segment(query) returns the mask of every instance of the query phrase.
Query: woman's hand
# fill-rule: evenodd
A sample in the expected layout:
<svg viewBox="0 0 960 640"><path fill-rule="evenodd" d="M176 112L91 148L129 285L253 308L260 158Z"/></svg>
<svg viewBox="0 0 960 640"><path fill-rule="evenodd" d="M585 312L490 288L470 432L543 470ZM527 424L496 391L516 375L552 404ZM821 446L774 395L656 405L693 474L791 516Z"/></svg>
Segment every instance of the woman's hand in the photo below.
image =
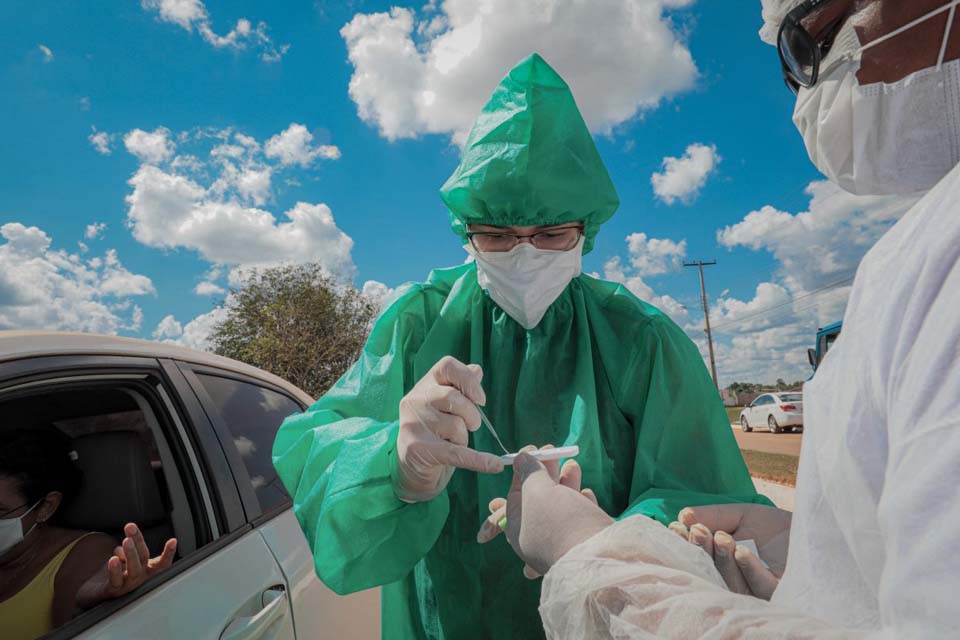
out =
<svg viewBox="0 0 960 640"><path fill-rule="evenodd" d="M104 601L120 597L136 589L150 578L171 566L177 549L177 539L171 539L167 541L161 554L154 558L150 558L149 551L139 527L133 523L129 523L124 527L125 537L121 545L115 549L113 554L93 576L84 583L77 593L77 603L80 608L86 609Z"/></svg>

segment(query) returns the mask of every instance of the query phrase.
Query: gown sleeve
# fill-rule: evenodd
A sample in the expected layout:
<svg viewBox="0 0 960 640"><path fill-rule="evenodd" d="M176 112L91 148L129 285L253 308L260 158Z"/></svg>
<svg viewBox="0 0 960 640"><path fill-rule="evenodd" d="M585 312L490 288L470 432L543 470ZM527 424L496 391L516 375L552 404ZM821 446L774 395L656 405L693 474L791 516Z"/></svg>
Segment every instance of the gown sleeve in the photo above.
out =
<svg viewBox="0 0 960 640"><path fill-rule="evenodd" d="M683 507L708 504L746 502L772 504L769 500L757 493L732 432L730 421L697 347L681 329L665 316L657 314L651 318L620 387L621 406L635 428L636 450L629 505L620 517L643 514L668 524Z"/></svg>
<svg viewBox="0 0 960 640"><path fill-rule="evenodd" d="M570 550L545 574L539 608L547 638L660 638L680 640L715 638L750 638L755 640L857 638L888 640L898 636L879 631L873 634L833 626L794 609L750 596L733 593L726 588L710 557L701 549L685 541L662 525L646 517L638 516L619 521Z"/></svg>
<svg viewBox="0 0 960 640"><path fill-rule="evenodd" d="M404 578L436 542L450 509L446 491L429 501L411 504L400 501L395 492L399 401L414 384L413 359L427 329L431 303L420 289L414 286L389 306L376 322L358 361L332 388L303 413L288 417L279 429L273 448L273 463L293 502L294 512L313 553L317 575L329 588L341 595L392 582Z"/></svg>

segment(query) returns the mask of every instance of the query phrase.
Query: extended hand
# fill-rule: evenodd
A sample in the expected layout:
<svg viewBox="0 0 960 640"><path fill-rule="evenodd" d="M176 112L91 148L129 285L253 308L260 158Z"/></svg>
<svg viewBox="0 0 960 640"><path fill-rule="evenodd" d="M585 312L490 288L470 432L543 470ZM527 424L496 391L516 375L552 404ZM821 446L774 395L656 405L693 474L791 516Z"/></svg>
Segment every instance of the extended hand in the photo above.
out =
<svg viewBox="0 0 960 640"><path fill-rule="evenodd" d="M582 471L578 463L572 459L568 459L560 469L558 460L542 462L552 478L562 485L579 492L597 505L597 499L593 491L588 488L581 489L582 477ZM484 521L477 535L478 543L483 544L495 539L503 530L499 524L506 519L507 505L507 500L501 496L489 501L488 508L491 515ZM541 575L528 566L524 566L524 575L531 580L537 578ZM536 450L535 445L527 445L519 451L526 452ZM554 448L553 445L545 445L542 449Z"/></svg>
<svg viewBox="0 0 960 640"><path fill-rule="evenodd" d="M570 549L613 523L613 519L600 509L594 501L568 486L559 483L559 479L551 474L543 463L522 452L514 461L513 482L508 496L506 510L507 515L506 534L509 543L521 559L536 572L543 575Z"/></svg>
<svg viewBox="0 0 960 640"><path fill-rule="evenodd" d="M161 554L154 558L150 558L150 554L142 534L136 524L130 523L124 526L125 537L121 544L98 572L93 575L78 591L77 601L81 608L88 608L102 601L120 597L136 589L150 578L171 566L177 549L177 539L171 539L167 541Z"/></svg>
<svg viewBox="0 0 960 640"><path fill-rule="evenodd" d="M721 504L686 508L678 514L679 522L671 523L670 528L681 536L700 547L712 557L718 571L732 591L770 599L785 570L792 513L760 504ZM761 557L767 563L768 568L746 547L736 544L737 540L754 539Z"/></svg>

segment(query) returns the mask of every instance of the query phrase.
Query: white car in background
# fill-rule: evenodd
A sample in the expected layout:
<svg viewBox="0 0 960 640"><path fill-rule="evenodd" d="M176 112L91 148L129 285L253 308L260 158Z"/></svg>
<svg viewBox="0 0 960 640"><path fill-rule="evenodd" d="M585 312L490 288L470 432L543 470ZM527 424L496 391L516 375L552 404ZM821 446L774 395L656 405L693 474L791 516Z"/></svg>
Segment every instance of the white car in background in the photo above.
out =
<svg viewBox="0 0 960 640"><path fill-rule="evenodd" d="M776 434L787 430L800 431L803 427L803 394L799 392L784 392L780 393L769 393L760 395L749 405L740 412L740 424L742 431L749 432L756 428L764 426L771 432Z"/></svg>
<svg viewBox="0 0 960 640"><path fill-rule="evenodd" d="M44 637L48 639L114 640L122 638L216 640L364 639L381 637L379 588L340 598L315 577L311 550L293 514L291 499L277 477L271 461L272 442L282 419L313 404L310 396L285 380L249 365L215 355L160 343L109 336L31 331L0 331L0 428L57 428L71 438L84 479L79 492L60 515L63 526L120 536L124 522L137 522L152 553L158 553L165 539L175 536L179 542L173 566L123 597L97 605Z"/></svg>

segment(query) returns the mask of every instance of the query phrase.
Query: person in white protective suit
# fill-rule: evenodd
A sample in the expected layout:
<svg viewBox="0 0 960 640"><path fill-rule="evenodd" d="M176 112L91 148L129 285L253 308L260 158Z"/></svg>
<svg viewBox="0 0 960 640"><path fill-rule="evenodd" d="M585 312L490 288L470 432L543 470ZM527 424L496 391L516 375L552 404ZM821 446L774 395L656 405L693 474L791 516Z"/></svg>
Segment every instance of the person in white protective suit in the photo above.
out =
<svg viewBox="0 0 960 640"><path fill-rule="evenodd" d="M860 263L843 322L843 333L805 389L805 426L794 514L757 504L685 508L670 529L642 515L615 522L592 502L557 481L559 471L523 454L517 458L507 508L506 534L511 545L532 570L544 575L540 611L548 637L783 638L808 637L933 638L958 637L960 494L960 32L959 0L763 0L764 40L779 47L785 81L797 94L794 118L813 163L832 181L857 194L904 194L918 198L908 212L872 248ZM760 559L736 540L755 540Z"/></svg>

